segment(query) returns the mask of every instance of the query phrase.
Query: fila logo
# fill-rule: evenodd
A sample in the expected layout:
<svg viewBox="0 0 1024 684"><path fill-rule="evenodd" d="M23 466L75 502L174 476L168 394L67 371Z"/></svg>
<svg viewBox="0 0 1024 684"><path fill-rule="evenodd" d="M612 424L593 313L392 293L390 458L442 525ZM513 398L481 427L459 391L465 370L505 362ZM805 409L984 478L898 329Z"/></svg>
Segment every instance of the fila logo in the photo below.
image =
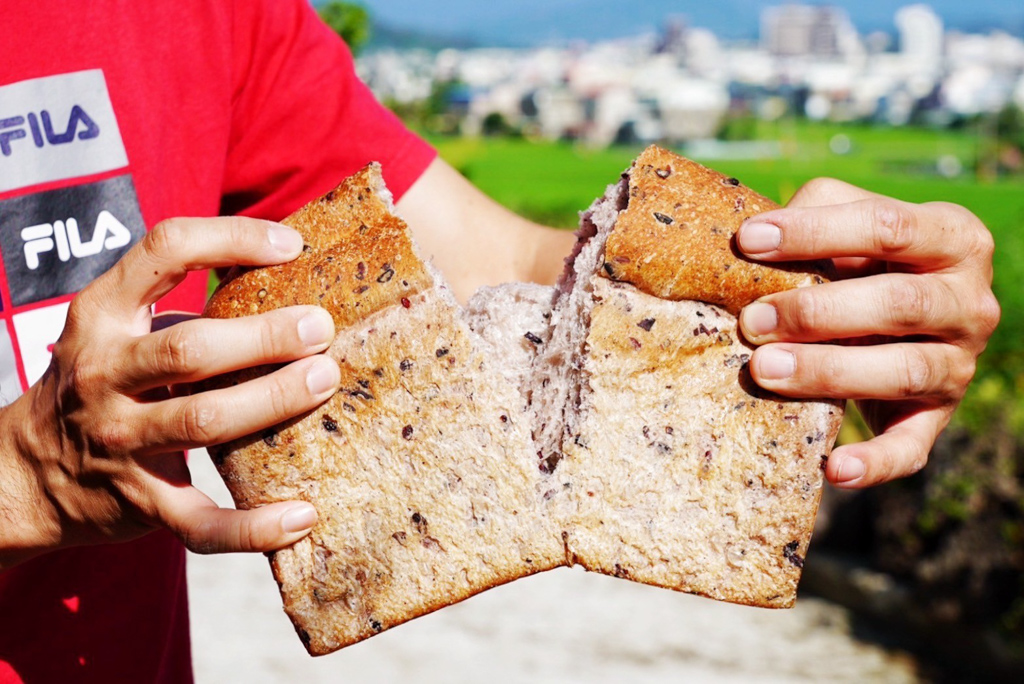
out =
<svg viewBox="0 0 1024 684"><path fill-rule="evenodd" d="M105 250L115 250L131 243L132 239L131 233L113 214L103 209L99 214L90 240L83 243L76 218L29 226L21 230L26 265L31 270L37 269L40 264L39 255L55 249L60 260L66 263L71 257L80 258L96 255Z"/></svg>
<svg viewBox="0 0 1024 684"><path fill-rule="evenodd" d="M144 237L146 230L131 176L126 174L102 180L23 195L0 201L0 251L12 306L19 307L77 292L110 268L136 243ZM0 154L0 165L5 160Z"/></svg>
<svg viewBox="0 0 1024 684"><path fill-rule="evenodd" d="M75 139L76 133L79 140L86 140L98 137L101 129L79 104L74 104L71 108L67 125L63 133L57 133L54 129L50 112L44 108L37 114L33 112L27 113L27 126L36 148L43 148L44 144L59 145L70 143ZM26 116L15 116L13 117L0 119L0 152L5 156L12 156L12 141L28 137L25 128Z"/></svg>
<svg viewBox="0 0 1024 684"><path fill-rule="evenodd" d="M27 80L0 86L0 193L117 170L129 165L104 75L102 70L94 69Z"/></svg>

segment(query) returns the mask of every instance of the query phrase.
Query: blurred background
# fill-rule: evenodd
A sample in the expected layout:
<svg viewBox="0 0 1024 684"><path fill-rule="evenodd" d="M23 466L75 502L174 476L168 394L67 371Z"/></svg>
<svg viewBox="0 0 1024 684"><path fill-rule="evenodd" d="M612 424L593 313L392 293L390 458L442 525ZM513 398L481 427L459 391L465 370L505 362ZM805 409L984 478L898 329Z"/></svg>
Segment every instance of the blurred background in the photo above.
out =
<svg viewBox="0 0 1024 684"><path fill-rule="evenodd" d="M996 237L995 287L1004 318L980 363L977 379L925 470L913 478L856 495L827 492L809 556L797 610L785 615L728 606L566 571L509 585L325 659L309 661L283 618L272 579L262 559L191 559L198 681L232 680L224 650L212 653L202 643L270 621L278 631L258 642L265 667L246 675L271 681L298 674L319 682L371 674L383 681L618 681L1024 681L1024 291L1024 3L1020 0L942 1L910 5L872 0L826 4L779 4L754 0L613 2L608 0L369 0L363 3L314 2L325 21L344 37L357 55L359 72L378 97L436 146L442 156L496 200L539 222L567 228L647 143L657 142L713 167L782 203L813 176L830 176L910 202L942 200L965 205L983 220ZM858 440L870 434L852 411L839 439ZM195 463L201 484L227 497L211 468ZM224 607L234 595L247 610Z"/></svg>

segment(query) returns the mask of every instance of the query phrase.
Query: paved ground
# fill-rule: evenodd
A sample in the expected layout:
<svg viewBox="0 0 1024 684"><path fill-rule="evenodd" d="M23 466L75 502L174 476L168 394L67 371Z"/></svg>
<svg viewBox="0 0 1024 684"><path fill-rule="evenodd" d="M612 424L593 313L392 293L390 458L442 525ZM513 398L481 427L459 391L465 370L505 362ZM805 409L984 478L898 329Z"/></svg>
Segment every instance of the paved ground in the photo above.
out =
<svg viewBox="0 0 1024 684"><path fill-rule="evenodd" d="M801 599L792 611L770 611L729 605L565 568L514 582L389 631L337 653L315 659L307 656L284 613L268 564L262 556L189 557L194 658L198 683L327 682L454 684L465 682L597 683L694 682L755 683L782 682L917 682L913 663L907 658L857 640L850 635L849 616L843 609L817 599ZM231 501L204 453L195 453L191 459L195 483L225 505Z"/></svg>

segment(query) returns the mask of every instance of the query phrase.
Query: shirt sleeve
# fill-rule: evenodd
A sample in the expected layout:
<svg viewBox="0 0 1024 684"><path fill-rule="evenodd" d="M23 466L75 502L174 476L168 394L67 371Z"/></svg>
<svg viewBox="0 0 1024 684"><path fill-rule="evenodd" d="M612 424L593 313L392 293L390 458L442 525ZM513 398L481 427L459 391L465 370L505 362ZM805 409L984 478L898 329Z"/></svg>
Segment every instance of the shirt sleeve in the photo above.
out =
<svg viewBox="0 0 1024 684"><path fill-rule="evenodd" d="M307 0L238 0L234 3L232 125L223 187L221 212L278 220L331 188L373 160L381 163L385 181L397 201L436 157L436 152L379 103L356 74L351 53L342 40L319 19Z"/></svg>

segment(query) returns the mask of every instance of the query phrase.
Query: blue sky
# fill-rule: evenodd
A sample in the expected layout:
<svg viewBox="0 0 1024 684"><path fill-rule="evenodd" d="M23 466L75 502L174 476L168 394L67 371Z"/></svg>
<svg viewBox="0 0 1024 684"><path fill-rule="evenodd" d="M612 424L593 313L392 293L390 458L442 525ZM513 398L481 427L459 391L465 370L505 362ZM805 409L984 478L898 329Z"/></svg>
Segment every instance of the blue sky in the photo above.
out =
<svg viewBox="0 0 1024 684"><path fill-rule="evenodd" d="M673 14L686 16L692 25L710 28L720 35L733 38L755 37L757 28L757 17L763 7L782 4L782 0L704 0L697 2L681 0L485 0L363 0L377 21L398 27L421 29L432 33L472 37L482 41L524 44L578 38L593 40L638 33L660 26L664 17ZM950 26L975 30L1001 26L1019 34L1024 31L1024 0L934 0L930 3ZM829 4L844 6L862 30L892 29L892 17L897 7L912 3L877 0L840 0Z"/></svg>

